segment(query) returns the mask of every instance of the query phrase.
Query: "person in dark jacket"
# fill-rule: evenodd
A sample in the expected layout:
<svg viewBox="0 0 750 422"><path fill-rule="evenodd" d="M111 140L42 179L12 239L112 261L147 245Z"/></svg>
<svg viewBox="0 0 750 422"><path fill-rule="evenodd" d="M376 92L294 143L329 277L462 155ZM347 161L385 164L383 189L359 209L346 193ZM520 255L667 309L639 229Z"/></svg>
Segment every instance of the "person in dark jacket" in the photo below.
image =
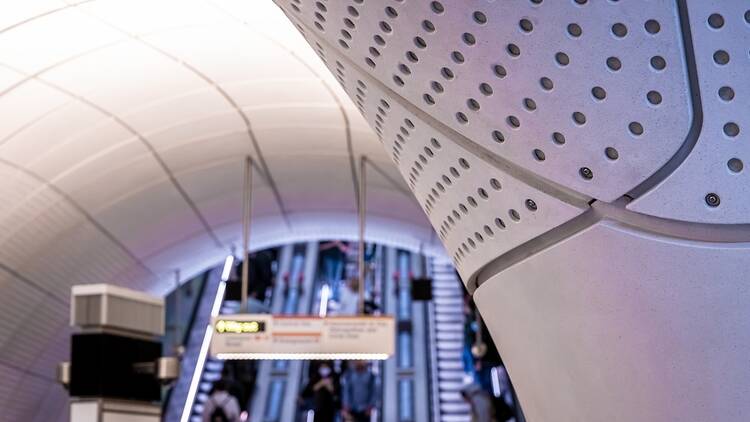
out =
<svg viewBox="0 0 750 422"><path fill-rule="evenodd" d="M302 393L302 398L311 402L314 413L314 422L334 422L337 414L339 399L340 387L337 375L336 375L330 362L324 361L317 364L317 371L311 374L310 378Z"/></svg>

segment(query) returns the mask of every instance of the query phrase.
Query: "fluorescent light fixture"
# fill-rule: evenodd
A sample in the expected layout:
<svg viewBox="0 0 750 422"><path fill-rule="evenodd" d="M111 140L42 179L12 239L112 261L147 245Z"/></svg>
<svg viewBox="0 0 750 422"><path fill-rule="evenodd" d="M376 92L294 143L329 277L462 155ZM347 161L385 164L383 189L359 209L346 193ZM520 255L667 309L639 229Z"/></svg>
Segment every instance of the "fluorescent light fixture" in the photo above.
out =
<svg viewBox="0 0 750 422"><path fill-rule="evenodd" d="M190 418L194 401L203 372L213 332L212 326L208 324L201 347L195 369L192 378L187 397L185 403L180 421L183 422L188 422Z"/></svg>
<svg viewBox="0 0 750 422"><path fill-rule="evenodd" d="M389 355L384 353L220 353L216 355L216 359L229 360L384 360L388 359Z"/></svg>
<svg viewBox="0 0 750 422"><path fill-rule="evenodd" d="M225 260L225 261L221 276L221 280L225 282L229 280L233 266L234 260L235 259L233 255L228 255Z"/></svg>
<svg viewBox="0 0 750 422"><path fill-rule="evenodd" d="M320 305L319 310L319 317L325 317L327 313L328 302L330 294L330 287L326 284L324 284L321 289Z"/></svg>

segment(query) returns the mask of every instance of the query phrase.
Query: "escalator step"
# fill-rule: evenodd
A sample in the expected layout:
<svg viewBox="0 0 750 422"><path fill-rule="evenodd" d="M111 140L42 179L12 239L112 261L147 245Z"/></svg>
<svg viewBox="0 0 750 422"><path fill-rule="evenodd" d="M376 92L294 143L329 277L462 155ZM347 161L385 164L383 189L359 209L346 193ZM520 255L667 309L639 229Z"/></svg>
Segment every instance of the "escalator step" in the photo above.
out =
<svg viewBox="0 0 750 422"><path fill-rule="evenodd" d="M464 402L459 403L455 403L451 402L452 403L441 403L440 406L441 412L448 413L463 413L468 414L470 411L470 407L468 403Z"/></svg>
<svg viewBox="0 0 750 422"><path fill-rule="evenodd" d="M463 367L463 363L460 361L441 361L439 362L438 363L438 368L440 371L449 370L458 370L460 371L464 369Z"/></svg>

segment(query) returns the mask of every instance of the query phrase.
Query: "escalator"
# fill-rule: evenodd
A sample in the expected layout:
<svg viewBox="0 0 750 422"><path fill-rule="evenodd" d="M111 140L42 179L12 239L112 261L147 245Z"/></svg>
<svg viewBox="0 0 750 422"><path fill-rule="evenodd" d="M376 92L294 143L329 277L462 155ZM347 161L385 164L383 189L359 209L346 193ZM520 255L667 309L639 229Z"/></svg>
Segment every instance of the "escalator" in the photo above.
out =
<svg viewBox="0 0 750 422"><path fill-rule="evenodd" d="M272 360L259 362L256 386L250 405L250 420L267 422L288 421L295 420L297 408L297 399L300 387L299 383L304 363L300 361ZM282 281L276 284L271 306L273 314L294 315L307 315L311 313L313 300L317 295L319 285L315 282L316 277L318 246L317 242L310 242L303 245L295 245L293 250L289 250L289 258L285 260L282 253L282 265L285 264Z"/></svg>
<svg viewBox="0 0 750 422"><path fill-rule="evenodd" d="M433 392L435 402L433 419L437 422L467 422L471 420L469 405L463 400L460 391L464 384L466 376L462 357L464 345L464 317L463 292L461 282L458 278L452 265L447 259L443 261L433 260L431 267L433 282L433 299L430 315L430 331L433 335L430 346L432 350L431 358L434 387Z"/></svg>

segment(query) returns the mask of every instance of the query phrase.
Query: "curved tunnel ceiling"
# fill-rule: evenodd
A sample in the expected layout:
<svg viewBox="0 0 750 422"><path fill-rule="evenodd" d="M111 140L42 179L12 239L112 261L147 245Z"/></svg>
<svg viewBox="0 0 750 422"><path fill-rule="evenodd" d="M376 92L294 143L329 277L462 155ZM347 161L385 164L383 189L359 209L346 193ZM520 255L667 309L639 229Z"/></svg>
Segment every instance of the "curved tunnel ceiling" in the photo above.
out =
<svg viewBox="0 0 750 422"><path fill-rule="evenodd" d="M367 183L368 238L386 243L441 252L438 238L365 120L309 46L272 2L236 0L177 1L135 1L109 0L53 1L33 0L0 6L0 292L0 406L9 420L50 420L50 415L64 415L66 393L52 381L55 363L67 359L67 303L71 284L109 281L160 294L172 286L174 268L188 275L221 261L234 245L239 246L244 156L254 159L252 248L292 241L327 237L352 238L356 235L356 159L364 154L369 160Z"/></svg>

